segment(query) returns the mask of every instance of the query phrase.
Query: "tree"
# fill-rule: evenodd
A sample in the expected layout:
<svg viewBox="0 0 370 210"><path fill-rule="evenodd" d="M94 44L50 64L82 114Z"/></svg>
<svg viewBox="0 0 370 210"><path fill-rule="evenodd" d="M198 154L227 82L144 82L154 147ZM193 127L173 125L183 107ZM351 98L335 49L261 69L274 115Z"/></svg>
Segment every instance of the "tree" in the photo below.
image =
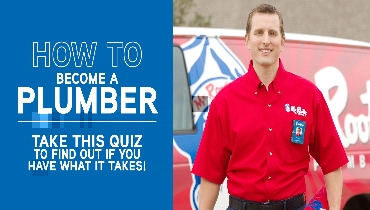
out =
<svg viewBox="0 0 370 210"><path fill-rule="evenodd" d="M174 26L181 26L202 27L210 27L211 25L211 16L205 17L200 14L196 12L194 18L192 19L187 23L185 20L186 16L189 15L190 10L197 5L192 1L194 0L174 0L173 23Z"/></svg>

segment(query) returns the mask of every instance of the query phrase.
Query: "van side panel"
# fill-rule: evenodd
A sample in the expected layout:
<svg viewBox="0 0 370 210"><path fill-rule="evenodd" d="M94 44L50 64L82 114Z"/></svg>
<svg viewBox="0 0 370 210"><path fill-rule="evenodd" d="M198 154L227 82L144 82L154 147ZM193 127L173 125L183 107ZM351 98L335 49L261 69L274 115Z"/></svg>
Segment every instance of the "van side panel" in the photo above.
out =
<svg viewBox="0 0 370 210"><path fill-rule="evenodd" d="M349 159L348 165L343 167L343 176L344 180L342 208L349 199L358 194L370 194L370 71L370 48L308 42L287 40L281 56L285 69L310 80L322 91L329 106L333 118ZM244 43L244 37L211 37L201 36L197 37L181 36L175 36L173 42L181 46L184 52L191 86L190 87L193 96L206 96L208 105L220 89L227 84L246 72L251 58L250 54ZM194 120L197 126L197 132L193 134L174 135L174 209L184 210L189 209L197 210L197 196L199 184L199 177L193 176L190 172L198 147L205 120L207 116L207 106L200 112L194 112ZM324 183L322 171L312 158L306 178L307 192L307 198L310 199L313 195ZM215 209L227 209L227 191L224 185Z"/></svg>

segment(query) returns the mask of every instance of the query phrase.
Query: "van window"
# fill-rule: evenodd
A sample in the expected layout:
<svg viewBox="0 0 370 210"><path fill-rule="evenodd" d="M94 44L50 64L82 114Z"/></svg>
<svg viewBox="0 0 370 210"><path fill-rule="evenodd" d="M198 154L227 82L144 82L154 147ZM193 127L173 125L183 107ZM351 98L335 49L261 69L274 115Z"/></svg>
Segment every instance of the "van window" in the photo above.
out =
<svg viewBox="0 0 370 210"><path fill-rule="evenodd" d="M189 84L187 71L185 63L184 56L182 50L179 46L174 45L173 48L173 88L174 86L173 95L173 133L187 133L193 131L194 125L192 110L192 107Z"/></svg>

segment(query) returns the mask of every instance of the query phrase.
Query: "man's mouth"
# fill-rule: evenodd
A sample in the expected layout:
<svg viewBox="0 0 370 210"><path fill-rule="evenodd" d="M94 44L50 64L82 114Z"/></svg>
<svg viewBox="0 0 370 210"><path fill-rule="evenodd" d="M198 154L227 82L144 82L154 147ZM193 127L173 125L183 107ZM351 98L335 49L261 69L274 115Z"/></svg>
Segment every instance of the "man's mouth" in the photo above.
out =
<svg viewBox="0 0 370 210"><path fill-rule="evenodd" d="M260 51L264 53L268 53L272 51L271 49L260 49Z"/></svg>

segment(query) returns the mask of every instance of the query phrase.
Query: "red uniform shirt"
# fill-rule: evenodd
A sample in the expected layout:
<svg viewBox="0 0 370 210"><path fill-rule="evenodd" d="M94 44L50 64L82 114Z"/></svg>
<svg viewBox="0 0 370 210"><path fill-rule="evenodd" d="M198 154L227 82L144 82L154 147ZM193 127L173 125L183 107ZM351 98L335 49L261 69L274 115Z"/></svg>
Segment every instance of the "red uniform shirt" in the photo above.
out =
<svg viewBox="0 0 370 210"><path fill-rule="evenodd" d="M306 189L304 177L307 173L311 154L320 166L325 174L339 168L348 162L346 154L338 135L327 105L322 94L316 86L311 82L285 70L280 60L280 64L275 78L268 88L262 85L254 69L251 61L248 72L225 87L220 91L211 103L204 131L196 157L192 172L214 183L221 184L227 176L229 194L243 199L261 202L282 200L303 193ZM299 120L306 123L300 136L295 134L298 132L293 124L293 120ZM301 138L304 144L292 143L294 138Z"/></svg>

